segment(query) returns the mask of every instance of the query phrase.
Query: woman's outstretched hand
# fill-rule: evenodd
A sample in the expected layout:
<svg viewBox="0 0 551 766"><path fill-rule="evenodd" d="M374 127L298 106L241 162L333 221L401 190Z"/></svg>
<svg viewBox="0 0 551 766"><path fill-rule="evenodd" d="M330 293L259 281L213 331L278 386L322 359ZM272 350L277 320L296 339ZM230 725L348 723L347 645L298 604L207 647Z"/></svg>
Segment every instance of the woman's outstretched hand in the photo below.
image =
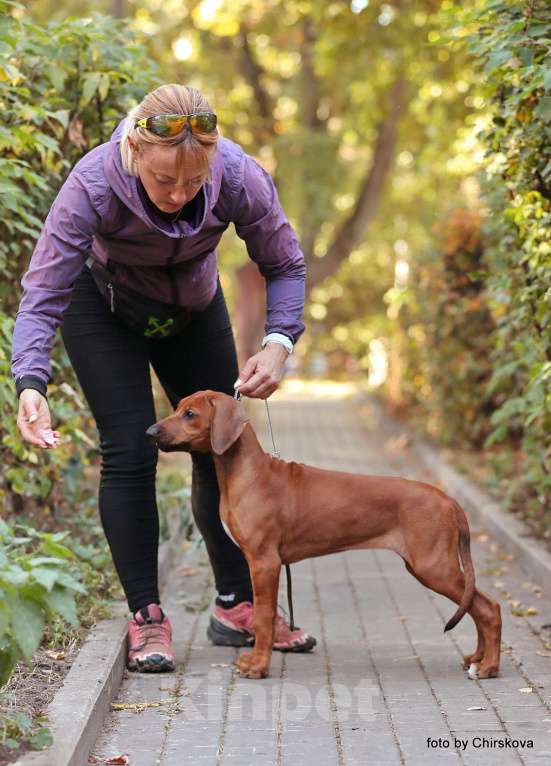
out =
<svg viewBox="0 0 551 766"><path fill-rule="evenodd" d="M234 384L234 388L239 388L240 393L251 398L267 399L278 387L283 376L285 362L288 356L288 352L282 344L275 342L268 342L262 350L248 359L244 367L240 372L238 380Z"/></svg>
<svg viewBox="0 0 551 766"><path fill-rule="evenodd" d="M20 393L17 424L24 440L29 443L44 448L52 448L58 445L60 437L60 432L52 430L50 413L47 401L39 392L33 389L25 389Z"/></svg>

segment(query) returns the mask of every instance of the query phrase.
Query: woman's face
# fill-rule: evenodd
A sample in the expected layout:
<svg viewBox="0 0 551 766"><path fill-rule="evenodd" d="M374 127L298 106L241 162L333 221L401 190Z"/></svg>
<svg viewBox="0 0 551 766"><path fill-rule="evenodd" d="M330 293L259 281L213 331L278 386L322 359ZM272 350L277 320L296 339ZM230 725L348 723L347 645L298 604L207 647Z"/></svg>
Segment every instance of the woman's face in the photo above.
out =
<svg viewBox="0 0 551 766"><path fill-rule="evenodd" d="M190 155L181 170L177 172L177 161L178 147L172 146L146 145L141 146L137 153L138 165L138 174L148 196L155 205L161 210L168 213L176 212L195 197L207 177L203 164L198 159Z"/></svg>

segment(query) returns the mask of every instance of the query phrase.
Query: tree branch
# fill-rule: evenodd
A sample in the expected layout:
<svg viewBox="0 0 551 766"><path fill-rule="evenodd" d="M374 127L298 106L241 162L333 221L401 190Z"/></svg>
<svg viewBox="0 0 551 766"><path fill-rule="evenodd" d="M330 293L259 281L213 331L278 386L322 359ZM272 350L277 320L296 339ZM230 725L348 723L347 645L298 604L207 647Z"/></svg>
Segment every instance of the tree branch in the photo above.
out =
<svg viewBox="0 0 551 766"><path fill-rule="evenodd" d="M374 218L391 164L397 140L397 131L400 117L405 114L409 102L408 85L404 77L400 75L391 88L389 94L389 108L387 116L379 126L372 163L361 185L354 209L341 225L323 258L311 258L308 267L308 284L312 287L337 271L341 264L364 239L369 226Z"/></svg>
<svg viewBox="0 0 551 766"><path fill-rule="evenodd" d="M242 26L239 31L238 38L242 52L240 63L241 72L245 79L251 87L253 91L263 125L264 130L267 131L270 137L275 136L273 113L273 108L269 94L262 84L262 77L264 71L255 58L248 40L248 30Z"/></svg>

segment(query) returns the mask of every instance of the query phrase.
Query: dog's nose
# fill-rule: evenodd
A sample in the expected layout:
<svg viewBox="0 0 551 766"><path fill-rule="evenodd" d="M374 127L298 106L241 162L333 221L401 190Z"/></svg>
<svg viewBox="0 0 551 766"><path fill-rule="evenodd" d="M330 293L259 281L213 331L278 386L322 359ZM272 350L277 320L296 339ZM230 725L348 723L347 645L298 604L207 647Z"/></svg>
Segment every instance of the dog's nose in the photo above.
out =
<svg viewBox="0 0 551 766"><path fill-rule="evenodd" d="M146 430L146 434L152 438L155 439L157 438L159 434L159 430L157 425L155 424L154 424Z"/></svg>

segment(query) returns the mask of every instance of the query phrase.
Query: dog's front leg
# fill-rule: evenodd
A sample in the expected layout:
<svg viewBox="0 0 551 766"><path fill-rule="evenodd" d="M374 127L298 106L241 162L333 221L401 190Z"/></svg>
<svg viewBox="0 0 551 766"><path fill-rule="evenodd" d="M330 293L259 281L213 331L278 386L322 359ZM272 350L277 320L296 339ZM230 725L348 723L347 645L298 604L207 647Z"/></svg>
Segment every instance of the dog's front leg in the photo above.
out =
<svg viewBox="0 0 551 766"><path fill-rule="evenodd" d="M254 601L254 624L255 642L254 649L240 654L236 663L241 675L255 679L266 677L269 673L274 635L274 630L277 606L277 599L281 562L279 558L274 557L254 561L248 560L253 587Z"/></svg>

